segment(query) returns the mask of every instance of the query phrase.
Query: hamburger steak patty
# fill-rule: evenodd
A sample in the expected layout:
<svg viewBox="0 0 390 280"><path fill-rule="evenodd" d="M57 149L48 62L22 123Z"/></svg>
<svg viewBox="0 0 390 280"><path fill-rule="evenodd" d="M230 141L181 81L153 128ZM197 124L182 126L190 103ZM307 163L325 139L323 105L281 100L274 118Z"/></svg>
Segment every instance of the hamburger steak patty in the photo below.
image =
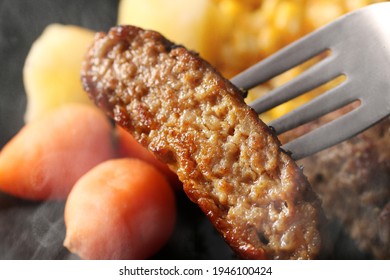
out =
<svg viewBox="0 0 390 280"><path fill-rule="evenodd" d="M232 248L243 258L296 259L309 259L318 257L324 244L324 230L325 221L320 202L296 163L280 148L280 143L272 132L244 102L240 91L196 54L170 42L157 32L143 30L132 26L113 27L108 34L98 33L83 65L82 76L83 85L96 104L104 109L117 123L125 128L160 160L168 164L178 175L183 184L184 191L193 202L197 203Z"/></svg>
<svg viewBox="0 0 390 280"><path fill-rule="evenodd" d="M386 118L377 124L356 136L335 146L304 159L298 162L304 166L304 170L312 186L323 202L323 208L332 225L331 229L334 242L340 244L354 244L357 248L351 246L343 248L344 252L338 252L340 256L360 258L365 257L379 259L390 259L390 139L390 118ZM301 127L289 133L282 141L287 141L322 125L343 115L350 107L334 112L314 122ZM361 251L359 255L350 253L357 250ZM351 239L353 243L346 240Z"/></svg>

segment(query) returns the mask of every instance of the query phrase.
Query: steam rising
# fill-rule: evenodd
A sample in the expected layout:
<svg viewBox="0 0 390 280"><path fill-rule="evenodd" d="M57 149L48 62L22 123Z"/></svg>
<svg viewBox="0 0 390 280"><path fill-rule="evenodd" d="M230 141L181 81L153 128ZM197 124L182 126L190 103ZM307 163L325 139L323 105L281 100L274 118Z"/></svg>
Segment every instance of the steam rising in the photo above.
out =
<svg viewBox="0 0 390 280"><path fill-rule="evenodd" d="M0 194L0 237L1 235L0 244L0 259L72 259L76 257L68 252L62 245L65 235L65 228L63 216L64 202L53 202L35 203L22 201Z"/></svg>

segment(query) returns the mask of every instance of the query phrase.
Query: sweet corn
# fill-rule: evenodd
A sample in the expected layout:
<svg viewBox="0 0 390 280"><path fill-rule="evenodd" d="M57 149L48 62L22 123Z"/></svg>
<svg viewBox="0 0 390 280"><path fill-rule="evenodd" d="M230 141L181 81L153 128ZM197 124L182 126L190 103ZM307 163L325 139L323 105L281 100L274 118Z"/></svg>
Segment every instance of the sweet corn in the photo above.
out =
<svg viewBox="0 0 390 280"><path fill-rule="evenodd" d="M234 30L229 34L236 40L225 40L231 44L223 47L229 49L228 53L221 52L220 61L229 61L230 63L220 63L221 67L219 70L228 77L232 76L306 34L324 25L346 13L370 4L384 1L372 0L264 0L252 1L214 0L220 3L227 2L232 2L236 4L230 6L232 10L229 14L234 17ZM250 102L271 89L282 85L296 76L320 59L316 58L310 62L295 68L275 78L266 84L250 91L246 101ZM266 121L274 119L301 105L310 99L332 87L335 83L331 82L298 98L279 106L261 117ZM251 36L255 36L257 40L251 40Z"/></svg>

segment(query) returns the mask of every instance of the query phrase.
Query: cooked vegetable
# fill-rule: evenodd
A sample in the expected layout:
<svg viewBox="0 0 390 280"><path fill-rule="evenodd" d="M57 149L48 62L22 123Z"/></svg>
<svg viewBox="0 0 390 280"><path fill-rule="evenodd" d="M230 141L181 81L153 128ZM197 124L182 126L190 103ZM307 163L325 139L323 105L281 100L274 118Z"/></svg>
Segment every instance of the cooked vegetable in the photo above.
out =
<svg viewBox="0 0 390 280"><path fill-rule="evenodd" d="M33 44L27 56L23 70L23 77L25 89L27 96L27 109L25 115L26 123L38 118L66 103L75 102L87 104L91 103L87 97L82 87L79 76L82 60L85 54L87 47L92 43L94 36L94 32L84 28L76 26L55 24L51 24L46 27L41 35Z"/></svg>
<svg viewBox="0 0 390 280"><path fill-rule="evenodd" d="M158 31L177 42L195 50L212 62L217 57L220 49L214 46L221 46L221 36L225 34L225 30L221 30L219 27L220 18L218 16L218 9L215 1L205 0L172 0L168 1L152 0L145 0L141 1L135 0L121 0L119 4L118 15L118 25L135 25L141 27ZM209 32L211 26L217 32ZM173 21L171 15L176 15Z"/></svg>
<svg viewBox="0 0 390 280"><path fill-rule="evenodd" d="M174 228L176 215L174 194L164 176L152 165L137 159L116 159L102 163L83 176L77 183L68 198L65 209L66 238L64 244L69 250L85 259L142 259L149 258L161 248L170 236Z"/></svg>
<svg viewBox="0 0 390 280"><path fill-rule="evenodd" d="M115 156L112 140L112 128L104 114L94 107L85 105L64 105L41 119L25 125L16 136L5 145L0 153L0 190L22 198L38 200L47 199L61 199L65 198L76 181L90 169L99 163Z"/></svg>

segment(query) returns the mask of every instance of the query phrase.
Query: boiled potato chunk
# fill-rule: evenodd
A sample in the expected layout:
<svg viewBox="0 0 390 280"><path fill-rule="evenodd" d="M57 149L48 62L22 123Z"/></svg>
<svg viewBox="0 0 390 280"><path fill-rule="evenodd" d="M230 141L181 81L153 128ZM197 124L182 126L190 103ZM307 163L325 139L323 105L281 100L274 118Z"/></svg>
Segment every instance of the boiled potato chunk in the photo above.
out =
<svg viewBox="0 0 390 280"><path fill-rule="evenodd" d="M121 0L119 5L118 20L118 24L123 25L127 24L142 27L140 28L155 30L161 33L166 37L178 44L183 44L188 48L197 51L205 58L212 63L215 57L216 48L210 46L217 46L220 34L216 31L218 23L217 12L217 6L213 1L205 0L172 0L168 1L154 0Z"/></svg>
<svg viewBox="0 0 390 280"><path fill-rule="evenodd" d="M39 38L33 44L26 59L23 71L23 77L25 89L27 97L27 107L25 115L25 121L29 122L42 116L65 103L73 102L82 103L91 103L87 95L84 91L80 79L80 73L82 61L86 53L88 46L92 43L95 33L89 30L80 27L56 24L52 24L47 26Z"/></svg>

